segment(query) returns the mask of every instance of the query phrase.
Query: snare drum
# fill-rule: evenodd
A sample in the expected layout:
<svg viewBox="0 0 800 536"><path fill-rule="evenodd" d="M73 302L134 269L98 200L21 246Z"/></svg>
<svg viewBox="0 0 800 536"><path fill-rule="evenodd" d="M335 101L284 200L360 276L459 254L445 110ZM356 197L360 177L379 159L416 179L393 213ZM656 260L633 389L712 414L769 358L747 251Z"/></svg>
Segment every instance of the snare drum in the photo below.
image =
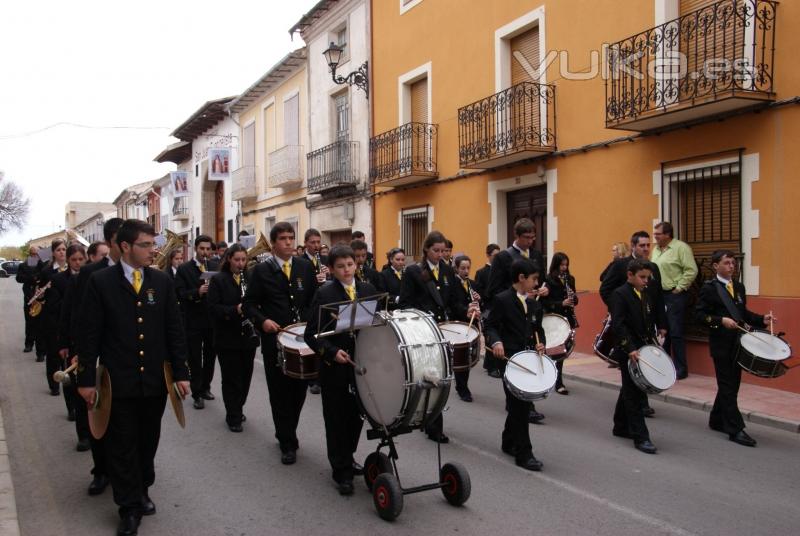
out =
<svg viewBox="0 0 800 536"><path fill-rule="evenodd" d="M477 364L479 360L479 344L480 334L477 328L464 322L453 321L449 322L440 323L439 327L445 339L449 341L453 349L452 356L452 370L458 372L466 371Z"/></svg>
<svg viewBox="0 0 800 536"><path fill-rule="evenodd" d="M513 355L506 364L506 368L503 380L509 391L517 398L524 401L538 401L546 398L555 386L557 375L557 369L554 362L546 355L540 355L534 351L522 351ZM528 369L528 370L515 366L515 362Z"/></svg>
<svg viewBox="0 0 800 536"><path fill-rule="evenodd" d="M611 328L611 318L609 314L603 321L600 333L594 338L593 349L595 354L605 361L611 364L618 365L617 361L612 358L612 353L616 345L616 337Z"/></svg>
<svg viewBox="0 0 800 536"><path fill-rule="evenodd" d="M542 324L545 333L546 345L545 353L552 359L557 362L566 359L572 353L575 343L575 332L566 318L560 315L551 313L543 315Z"/></svg>
<svg viewBox="0 0 800 536"><path fill-rule="evenodd" d="M741 335L737 352L737 362L744 370L754 375L765 378L776 378L782 376L789 369L781 362L792 356L791 348L787 342L777 336L764 331L755 331Z"/></svg>
<svg viewBox="0 0 800 536"><path fill-rule="evenodd" d="M295 379L317 379L318 373L319 359L306 343L303 337L307 323L298 323L286 327L284 331L278 333L277 341L278 361L284 374Z"/></svg>
<svg viewBox="0 0 800 536"><path fill-rule="evenodd" d="M357 338L355 356L358 364L366 369L365 375L355 375L355 383L361 407L373 426L392 430L400 428L418 428L437 417L443 409L448 399L452 377L451 362L448 343L431 315L415 309L405 309L379 313L387 324L360 330Z"/></svg>
<svg viewBox="0 0 800 536"><path fill-rule="evenodd" d="M632 380L644 393L656 394L668 389L676 383L676 370L669 354L660 347L653 345L646 345L638 349L640 357L638 361L628 360L628 369Z"/></svg>

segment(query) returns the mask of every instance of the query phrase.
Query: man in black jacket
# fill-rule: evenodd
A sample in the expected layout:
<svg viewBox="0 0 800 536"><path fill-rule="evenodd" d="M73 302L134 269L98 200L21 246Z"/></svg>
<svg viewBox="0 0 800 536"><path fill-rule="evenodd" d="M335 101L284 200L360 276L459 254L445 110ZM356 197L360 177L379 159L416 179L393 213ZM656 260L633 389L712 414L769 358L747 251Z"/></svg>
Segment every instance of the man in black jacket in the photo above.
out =
<svg viewBox="0 0 800 536"><path fill-rule="evenodd" d="M666 316L663 308L657 307L650 294L645 289L651 276L651 272L645 260L635 259L629 262L627 270L627 282L613 292L611 299L611 317L612 327L618 342L614 354L620 366L622 384L615 409L613 435L632 439L636 449L649 454L655 454L657 449L650 440L642 409L646 400L644 394L632 380L628 368L628 359L639 360L639 348L647 344L652 344L657 329L660 335L666 335Z"/></svg>
<svg viewBox="0 0 800 536"><path fill-rule="evenodd" d="M136 534L141 516L155 514L155 506L149 497L148 489L155 481L154 460L160 436L161 419L165 408L167 395L163 366L165 361L170 363L181 396L187 396L189 389L185 345L182 337L180 315L173 283L163 272L149 267L153 257L155 232L152 226L139 220L126 220L116 235L122 254L120 263L111 268L96 272L90 277L84 301L87 314L86 333L79 356L78 386L80 395L89 404L94 404L97 357L110 375L113 394L110 419L105 438L109 475L121 519L117 534L123 535Z"/></svg>
<svg viewBox="0 0 800 536"><path fill-rule="evenodd" d="M29 255L27 260L19 265L16 277L16 281L22 284L23 296L23 306L25 322L25 333L24 352L28 353L32 351L36 341L37 318L30 316L28 302L33 296L36 289L36 283L40 272L44 264L39 257L37 246L31 245L29 249ZM36 361L43 362L45 352L44 348L36 347Z"/></svg>
<svg viewBox="0 0 800 536"><path fill-rule="evenodd" d="M739 281L733 281L736 267L735 253L729 250L717 250L712 255L712 267L716 273L716 277L705 282L701 289L696 309L696 319L710 329L709 336L709 346L715 369L718 390L709 419L709 428L728 434L730 440L744 446L755 447L757 442L744 431L745 425L737 404L742 371L736 360L739 343L739 328L743 323L760 329L776 319L770 314L762 316L748 310L746 304L746 289Z"/></svg>
<svg viewBox="0 0 800 536"><path fill-rule="evenodd" d="M303 258L307 259L312 265L314 269L314 273L318 287L322 286L330 276L327 257L320 255L321 241L321 234L316 228L309 228L304 235L304 249ZM321 394L321 388L319 379L309 380L309 392L312 394Z"/></svg>
<svg viewBox="0 0 800 536"><path fill-rule="evenodd" d="M320 378L328 457L332 470L332 476L343 496L353 494L353 477L357 469L353 456L356 450L363 424L355 394L354 374L350 361L355 355L355 335L347 332L317 339L322 306L370 296L378 293L374 286L367 282L358 281L355 277L356 265L354 252L350 247L339 245L332 249L329 256L329 267L335 278L318 289L311 308L312 313L304 333L306 344L321 357Z"/></svg>
<svg viewBox="0 0 800 536"><path fill-rule="evenodd" d="M312 264L301 257L293 257L295 236L293 226L287 222L279 222L272 227L270 234L273 257L255 266L249 276L249 282L243 303L244 312L261 332L261 346L275 432L282 453L281 462L288 465L296 462L296 451L299 447L296 431L307 390L306 380L295 379L283 374L278 361L277 335L280 330L290 325L309 320L311 302L317 286Z"/></svg>
<svg viewBox="0 0 800 536"><path fill-rule="evenodd" d="M357 265L356 270L356 278L362 282L369 282L377 291L384 292L383 279L380 273L373 268L367 262L368 247L366 243L360 240L353 240L350 245L355 255L355 261Z"/></svg>
<svg viewBox="0 0 800 536"><path fill-rule="evenodd" d="M485 265L476 271L475 280L475 290L481 295L482 303L486 304L488 293L491 269L491 265L495 257L500 251L500 247L496 244L493 243L486 246L486 253L487 261Z"/></svg>
<svg viewBox="0 0 800 536"><path fill-rule="evenodd" d="M212 239L206 235L199 235L195 240L195 258L184 263L178 268L175 280L177 295L184 312L186 337L189 353L189 364L191 376L192 395L195 409L204 409L204 400L214 400L214 396L210 391L210 385L214 374L216 354L213 344L213 334L207 300L210 276L209 272L218 270L218 263L210 258L212 251Z"/></svg>

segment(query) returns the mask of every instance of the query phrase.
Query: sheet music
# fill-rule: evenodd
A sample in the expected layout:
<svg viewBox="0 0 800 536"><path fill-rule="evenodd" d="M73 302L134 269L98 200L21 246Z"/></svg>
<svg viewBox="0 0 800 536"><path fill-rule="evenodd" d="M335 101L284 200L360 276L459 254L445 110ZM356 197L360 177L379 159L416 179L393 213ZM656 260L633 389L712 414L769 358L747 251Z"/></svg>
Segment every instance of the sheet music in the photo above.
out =
<svg viewBox="0 0 800 536"><path fill-rule="evenodd" d="M202 272L200 275L200 280L204 281L208 280L218 273L217 271L205 271L207 272Z"/></svg>
<svg viewBox="0 0 800 536"><path fill-rule="evenodd" d="M378 302L376 299L371 301L343 304L339 306L338 318L335 331L339 332L354 329L358 329L372 326ZM355 316L353 320L353 308L355 308Z"/></svg>

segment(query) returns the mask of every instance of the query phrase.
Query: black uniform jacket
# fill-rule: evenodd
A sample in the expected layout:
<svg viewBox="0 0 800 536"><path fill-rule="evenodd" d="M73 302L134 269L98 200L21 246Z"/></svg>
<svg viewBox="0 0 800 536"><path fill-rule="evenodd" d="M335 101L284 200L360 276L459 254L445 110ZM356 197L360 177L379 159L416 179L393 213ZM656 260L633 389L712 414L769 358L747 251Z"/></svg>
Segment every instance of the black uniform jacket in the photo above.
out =
<svg viewBox="0 0 800 536"><path fill-rule="evenodd" d="M356 272L356 278L361 282L366 282L371 284L378 292L385 292L384 282L381 273L368 266L364 265L361 270Z"/></svg>
<svg viewBox="0 0 800 536"><path fill-rule="evenodd" d="M185 315L186 326L188 330L207 329L211 327L210 316L206 296L199 294L199 288L206 282L201 279L201 271L194 258L179 265L175 278L176 291ZM218 267L218 262L209 259L207 266L207 271L215 271Z"/></svg>
<svg viewBox="0 0 800 536"><path fill-rule="evenodd" d="M626 282L612 293L611 300L611 313L612 329L618 340L618 347L628 354L647 344L653 344L657 329L666 329L667 325L665 312L663 307L657 307L650 293L643 291L642 300L638 297L633 286Z"/></svg>
<svg viewBox="0 0 800 536"><path fill-rule="evenodd" d="M264 320L269 319L284 327L299 322L307 322L310 315L310 305L317 287L313 267L310 262L300 257L293 257L289 281L282 270L281 262L276 257L271 257L253 268L248 277L248 284L243 303L243 310L260 332ZM267 355L276 354L276 333L262 333L262 354Z"/></svg>
<svg viewBox="0 0 800 536"><path fill-rule="evenodd" d="M384 268L380 273L382 280L382 286L383 290L389 293L389 309L391 310L399 307L399 299L402 287L402 279L398 279L395 270L391 267ZM405 275L403 272L403 278Z"/></svg>
<svg viewBox="0 0 800 536"><path fill-rule="evenodd" d="M310 255L307 251L301 258L305 259L312 265L313 271L315 276L319 274L323 266L326 266L328 262L328 256L320 255L317 261L316 255ZM317 283L317 286L322 286L324 283Z"/></svg>
<svg viewBox="0 0 800 536"><path fill-rule="evenodd" d="M342 333L326 337L319 338L315 337L319 329L319 306L350 300L344 287L338 280L334 279L325 283L316 293L311 308L312 313L306 328L304 336L307 345L321 357L327 364L332 364L339 349L346 351L352 358L354 354L355 340L349 333ZM365 298L379 293L377 289L368 282L356 281L356 298ZM323 317L323 328L328 320ZM330 325L335 326L335 322Z"/></svg>
<svg viewBox="0 0 800 536"><path fill-rule="evenodd" d="M485 326L486 343L489 348L497 342L503 342L506 357L511 357L516 353L528 349L534 349L536 345L536 334L538 334L539 342L546 344L545 334L542 324L543 309L540 303L527 297L527 314L514 288L508 288L495 296L495 300L488 316Z"/></svg>
<svg viewBox="0 0 800 536"><path fill-rule="evenodd" d="M613 261L607 268L603 277L599 291L601 298L610 311L611 305L611 295L618 288L627 282L627 269L628 265L635 257L629 256ZM656 264L646 259L646 263L651 272L650 281L646 289L654 303L659 307L664 308L660 271Z"/></svg>
<svg viewBox="0 0 800 536"><path fill-rule="evenodd" d="M74 303L77 298L77 294L78 274L71 274L67 279L66 287L63 296L58 323L58 348L68 348L71 352L75 352L76 342L72 328L73 324L72 320L72 316L74 309Z"/></svg>
<svg viewBox="0 0 800 536"><path fill-rule="evenodd" d="M497 294L511 287L513 283L511 275L511 267L514 261L525 258L517 248L511 246L505 250L499 252L494 258L491 266L487 296L488 303L491 307L494 298ZM539 251L533 248L529 248L529 259L538 267L540 275L540 281L544 280L544 275L545 265L543 256Z"/></svg>
<svg viewBox="0 0 800 536"><path fill-rule="evenodd" d="M237 307L242 301L242 286L236 283L232 273L228 271L220 271L211 278L207 298L207 302L211 316L215 348L234 349L254 348L258 345L258 341L253 339L243 328L242 323L245 319L244 314L237 311ZM246 285L243 280L244 289Z"/></svg>
<svg viewBox="0 0 800 536"><path fill-rule="evenodd" d="M78 274L74 293L70 300L71 314L70 329L76 344L79 351L81 347L80 339L85 335L86 315L87 311L83 306L86 291L90 277L94 273L109 267L110 261L109 257L105 257L98 262L85 265L81 268Z"/></svg>
<svg viewBox="0 0 800 536"><path fill-rule="evenodd" d="M174 285L167 275L154 268L144 268L142 284L138 296L124 275L122 265L118 264L108 269L97 271L90 277L84 298L84 307L86 311L85 339L79 353L78 386L87 387L96 385L96 360L107 367L111 378L113 398L130 398L162 396L166 389L163 371L164 361L171 363L175 381L186 381L189 377L186 355L185 337L182 328Z"/></svg>
<svg viewBox="0 0 800 536"><path fill-rule="evenodd" d="M475 277L474 290L480 294L482 303L486 303L487 299L491 269L491 265L488 264L477 270Z"/></svg>
<svg viewBox="0 0 800 536"><path fill-rule="evenodd" d="M456 300L456 284L453 270L445 262L440 260L438 271L438 279L436 279L426 259L419 263L406 267L400 297L400 308L416 308L434 315L437 322L447 321L452 315Z"/></svg>
<svg viewBox="0 0 800 536"><path fill-rule="evenodd" d="M545 282L549 291L547 296L541 298L545 312L558 314L568 318L574 319L574 307L565 307L562 302L568 298L568 291L561 278L548 275L545 280ZM567 283L574 293L575 291L575 279L571 274L567 276ZM574 305L578 305L578 294L573 294Z"/></svg>
<svg viewBox="0 0 800 536"><path fill-rule="evenodd" d="M20 264L16 276L16 281L22 284L23 295L26 302L33 296L40 271L45 264L39 259L35 266L29 266L26 261Z"/></svg>
<svg viewBox="0 0 800 536"><path fill-rule="evenodd" d="M745 286L734 280L734 297L731 299L724 284L716 278L705 282L701 288L695 311L696 320L709 328L709 337L710 353L714 355L725 356L735 348L741 332L723 327L722 322L722 317L729 317L740 323L745 323L757 328L765 327L763 316L747 310ZM724 298L723 293L729 298ZM734 317L734 312L738 317Z"/></svg>
<svg viewBox="0 0 800 536"><path fill-rule="evenodd" d="M452 307L452 315L451 320L469 322L469 318L467 313L469 305L473 300L471 294L466 290L464 288L462 281L458 276L454 278L456 288L454 291L455 298ZM468 278L468 288L472 288L474 291L474 282ZM473 325L477 326L478 317L477 316Z"/></svg>

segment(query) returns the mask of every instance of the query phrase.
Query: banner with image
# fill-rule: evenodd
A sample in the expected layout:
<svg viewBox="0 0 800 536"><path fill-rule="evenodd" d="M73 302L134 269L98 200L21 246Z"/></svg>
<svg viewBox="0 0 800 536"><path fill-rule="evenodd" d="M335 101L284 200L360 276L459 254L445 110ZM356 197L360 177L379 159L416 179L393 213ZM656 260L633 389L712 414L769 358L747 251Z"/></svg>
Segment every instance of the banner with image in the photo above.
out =
<svg viewBox="0 0 800 536"><path fill-rule="evenodd" d="M208 180L218 181L230 179L230 160L231 152L230 148L208 148Z"/></svg>
<svg viewBox="0 0 800 536"><path fill-rule="evenodd" d="M189 171L172 171L170 174L170 178L175 198L189 196Z"/></svg>

